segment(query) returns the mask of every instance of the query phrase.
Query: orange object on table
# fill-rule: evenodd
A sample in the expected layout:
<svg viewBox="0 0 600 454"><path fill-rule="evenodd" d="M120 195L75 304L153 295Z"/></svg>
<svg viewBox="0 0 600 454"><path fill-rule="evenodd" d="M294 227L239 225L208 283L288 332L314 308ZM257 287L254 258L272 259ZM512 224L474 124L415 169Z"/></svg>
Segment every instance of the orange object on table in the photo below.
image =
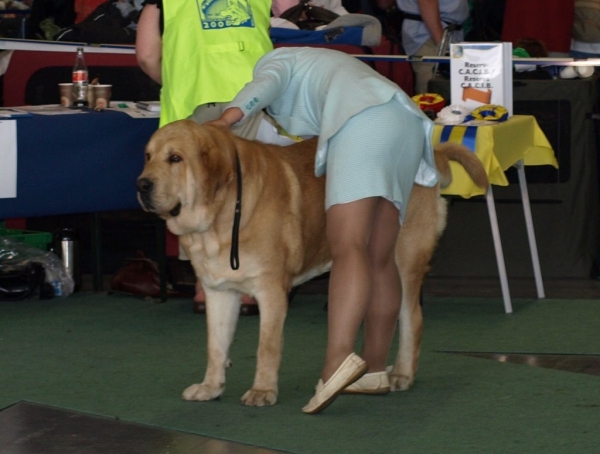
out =
<svg viewBox="0 0 600 454"><path fill-rule="evenodd" d="M412 98L419 106L423 110L430 110L436 113L440 111L445 105L445 100L441 95L432 93L426 93L413 96Z"/></svg>

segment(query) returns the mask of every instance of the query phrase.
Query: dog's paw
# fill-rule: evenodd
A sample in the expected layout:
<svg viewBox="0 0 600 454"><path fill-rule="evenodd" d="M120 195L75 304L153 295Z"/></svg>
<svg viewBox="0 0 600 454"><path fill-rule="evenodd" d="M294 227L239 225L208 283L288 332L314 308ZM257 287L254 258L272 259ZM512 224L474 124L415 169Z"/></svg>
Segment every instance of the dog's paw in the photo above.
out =
<svg viewBox="0 0 600 454"><path fill-rule="evenodd" d="M188 401L207 401L216 399L220 397L223 392L224 388L223 386L217 387L212 386L202 383L198 384L194 384L190 386L183 391L182 398Z"/></svg>
<svg viewBox="0 0 600 454"><path fill-rule="evenodd" d="M273 390L260 390L252 388L246 392L243 396L241 400L244 405L251 406L261 406L274 405L277 400L277 392Z"/></svg>
<svg viewBox="0 0 600 454"><path fill-rule="evenodd" d="M391 391L405 391L409 389L412 385L414 381L414 375L412 376L390 373L389 376Z"/></svg>

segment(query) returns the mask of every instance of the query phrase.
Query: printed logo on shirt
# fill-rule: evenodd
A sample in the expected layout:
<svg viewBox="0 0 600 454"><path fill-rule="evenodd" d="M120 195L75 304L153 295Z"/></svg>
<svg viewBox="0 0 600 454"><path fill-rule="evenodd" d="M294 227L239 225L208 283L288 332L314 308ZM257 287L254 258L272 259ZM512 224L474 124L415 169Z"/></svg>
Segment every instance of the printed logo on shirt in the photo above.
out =
<svg viewBox="0 0 600 454"><path fill-rule="evenodd" d="M249 0L196 0L203 29L218 29L234 27L255 27L252 11Z"/></svg>

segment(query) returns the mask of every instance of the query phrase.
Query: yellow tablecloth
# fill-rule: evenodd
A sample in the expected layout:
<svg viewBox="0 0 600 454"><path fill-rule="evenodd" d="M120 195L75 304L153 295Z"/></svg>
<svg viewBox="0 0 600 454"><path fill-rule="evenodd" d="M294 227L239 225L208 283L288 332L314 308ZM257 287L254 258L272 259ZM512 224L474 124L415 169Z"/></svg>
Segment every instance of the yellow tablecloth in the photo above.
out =
<svg viewBox="0 0 600 454"><path fill-rule="evenodd" d="M551 165L558 169L558 163L551 145L537 123L535 116L525 115L514 115L505 122L489 125L478 126L475 142L475 152L485 167L490 183L496 185L505 186L509 184L504 172L522 159L525 165ZM485 190L477 187L470 178L462 166L454 162L450 162L454 182L440 192L446 195L457 195L467 198L477 195L483 195ZM448 140L454 142L460 142L466 126L455 126ZM433 143L438 144L445 125L436 125L434 130Z"/></svg>

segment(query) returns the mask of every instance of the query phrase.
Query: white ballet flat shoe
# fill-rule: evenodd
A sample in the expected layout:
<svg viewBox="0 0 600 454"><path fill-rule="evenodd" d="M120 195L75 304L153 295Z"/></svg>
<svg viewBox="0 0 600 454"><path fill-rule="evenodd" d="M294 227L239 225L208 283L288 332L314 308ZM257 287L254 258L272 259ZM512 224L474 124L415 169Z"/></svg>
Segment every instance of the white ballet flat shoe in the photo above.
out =
<svg viewBox="0 0 600 454"><path fill-rule="evenodd" d="M344 389L341 393L350 394L364 394L377 395L388 394L391 390L389 379L386 371L368 373L364 375L359 379Z"/></svg>
<svg viewBox="0 0 600 454"><path fill-rule="evenodd" d="M364 375L368 368L367 363L357 355L352 352L344 361L327 382L325 383L320 379L316 387L316 392L307 405L301 410L305 413L310 414L314 414L323 410L332 403L339 394L348 386Z"/></svg>

